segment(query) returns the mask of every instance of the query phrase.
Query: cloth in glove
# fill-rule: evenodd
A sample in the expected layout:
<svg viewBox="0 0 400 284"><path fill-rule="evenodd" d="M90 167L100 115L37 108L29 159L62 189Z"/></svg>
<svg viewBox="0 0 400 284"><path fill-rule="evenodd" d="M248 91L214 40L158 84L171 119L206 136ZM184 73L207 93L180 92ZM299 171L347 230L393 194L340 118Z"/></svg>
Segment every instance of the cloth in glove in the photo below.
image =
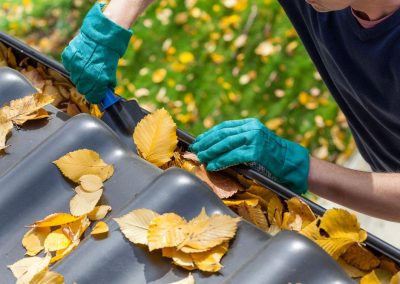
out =
<svg viewBox="0 0 400 284"><path fill-rule="evenodd" d="M85 18L79 33L69 44L62 53L62 61L65 67L70 73L71 79L80 93L84 94L87 100L92 103L99 103L105 96L107 88L114 89L116 85L116 71L119 58L123 56L127 48L133 32L118 25L103 15L102 10L103 4L96 4L89 12Z"/></svg>
<svg viewBox="0 0 400 284"><path fill-rule="evenodd" d="M306 193L307 189L309 168L309 155L308 150L298 144L281 138L276 135L256 119L245 119L243 120L226 121L212 128L208 131L198 136L194 143L190 146L190 150L196 153L201 162L207 164L207 170L214 171L243 163L249 163L254 162L259 164L269 171L276 178L278 182L285 185L298 194Z"/></svg>

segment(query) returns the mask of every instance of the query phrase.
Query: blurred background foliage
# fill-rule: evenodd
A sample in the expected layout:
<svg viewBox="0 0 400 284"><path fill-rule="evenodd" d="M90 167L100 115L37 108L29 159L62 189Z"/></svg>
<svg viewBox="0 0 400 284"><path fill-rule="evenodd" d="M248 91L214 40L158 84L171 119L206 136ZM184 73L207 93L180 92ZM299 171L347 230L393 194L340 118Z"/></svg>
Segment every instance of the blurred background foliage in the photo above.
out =
<svg viewBox="0 0 400 284"><path fill-rule="evenodd" d="M117 93L127 98L137 98L142 105L150 110L160 107L166 108L174 117L179 127L195 135L224 120L257 117L279 135L308 147L314 156L341 164L351 155L355 147L345 119L327 90L284 12L275 0L156 0L135 25L129 49L119 64ZM0 8L0 30L17 37L46 54L58 60L63 49L78 30L84 16L95 1L71 0L3 0Z"/></svg>

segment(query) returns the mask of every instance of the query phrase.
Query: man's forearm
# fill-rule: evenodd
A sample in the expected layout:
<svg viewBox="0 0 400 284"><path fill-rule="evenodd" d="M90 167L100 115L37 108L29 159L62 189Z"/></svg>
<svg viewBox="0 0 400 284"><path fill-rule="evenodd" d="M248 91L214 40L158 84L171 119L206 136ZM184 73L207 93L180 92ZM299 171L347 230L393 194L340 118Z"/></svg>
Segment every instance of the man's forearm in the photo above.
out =
<svg viewBox="0 0 400 284"><path fill-rule="evenodd" d="M145 0L112 0L106 7L103 12L104 15L111 20L124 28L129 29L136 20L151 1Z"/></svg>
<svg viewBox="0 0 400 284"><path fill-rule="evenodd" d="M309 190L314 193L320 196L363 213L385 219L400 222L400 173L375 173L363 172L347 169L312 157L310 162L309 185Z"/></svg>

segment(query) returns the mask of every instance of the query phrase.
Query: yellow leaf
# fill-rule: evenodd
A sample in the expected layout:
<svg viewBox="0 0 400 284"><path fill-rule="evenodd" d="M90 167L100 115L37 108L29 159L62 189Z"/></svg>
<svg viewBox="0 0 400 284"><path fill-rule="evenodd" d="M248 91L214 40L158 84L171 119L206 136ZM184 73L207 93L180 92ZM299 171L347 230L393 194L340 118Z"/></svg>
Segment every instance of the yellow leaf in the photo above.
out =
<svg viewBox="0 0 400 284"><path fill-rule="evenodd" d="M178 142L176 131L176 125L171 117L165 109L160 109L148 115L139 122L135 129L133 136L134 141L138 148L140 155L149 162L159 167L170 161Z"/></svg>
<svg viewBox="0 0 400 284"><path fill-rule="evenodd" d="M45 106L52 103L54 99L50 96L40 93L36 93L36 94L24 97L20 99L13 100L7 105L0 108L0 117L2 117L9 121L11 121L16 124L20 125L24 124L27 120L37 119L38 111ZM39 115L43 115L42 111Z"/></svg>
<svg viewBox="0 0 400 284"><path fill-rule="evenodd" d="M44 247L44 242L47 236L50 232L50 228L46 227L42 228L37 227L35 228L31 228L24 236L22 240L22 244L25 248L27 250L26 254L29 256L33 256L40 252Z"/></svg>
<svg viewBox="0 0 400 284"><path fill-rule="evenodd" d="M298 197L294 197L286 201L288 208L289 212L296 214L300 216L302 221L302 226L303 228L312 222L316 219L316 217L308 205Z"/></svg>
<svg viewBox="0 0 400 284"><path fill-rule="evenodd" d="M11 131L13 127L13 125L11 121L2 121L2 119L0 116L0 151L6 148L7 148L6 141L8 135Z"/></svg>
<svg viewBox="0 0 400 284"><path fill-rule="evenodd" d="M148 245L147 237L149 226L151 222L155 217L160 216L159 214L151 210L147 209L138 209L133 211L119 218L114 218L120 227L120 229L127 239L136 244Z"/></svg>
<svg viewBox="0 0 400 284"><path fill-rule="evenodd" d="M268 220L270 224L270 225L275 224L279 227L283 226L282 225L282 224L283 205L279 197L275 196L274 197L273 196L268 204Z"/></svg>
<svg viewBox="0 0 400 284"><path fill-rule="evenodd" d="M61 171L63 175L75 182L79 182L79 178L85 175L89 175L90 174L99 176L103 182L112 176L114 172L113 166L105 163L101 158L99 154L92 150L85 149L81 149L69 153L57 160L53 162Z"/></svg>
<svg viewBox="0 0 400 284"><path fill-rule="evenodd" d="M372 272L364 276L360 279L360 284L381 284L381 283L375 273L375 271L372 271Z"/></svg>
<svg viewBox="0 0 400 284"><path fill-rule="evenodd" d="M195 284L195 280L191 273L189 273L188 277L185 278L181 280L174 282L168 283L171 284Z"/></svg>
<svg viewBox="0 0 400 284"><path fill-rule="evenodd" d="M199 215L188 223L188 235L183 242L179 244L178 249L187 253L202 252L221 244L222 243L228 241L234 237L237 229L237 224L240 220L240 218L233 218L232 216L215 214L210 217L206 214L204 207Z"/></svg>
<svg viewBox="0 0 400 284"><path fill-rule="evenodd" d="M277 197L277 195L273 192L266 188L262 187L263 186L252 184L246 191L246 193L249 193L257 196L262 199L265 203L266 204L264 209L267 210L267 206L270 201L273 197ZM263 204L260 205L264 206Z"/></svg>
<svg viewBox="0 0 400 284"><path fill-rule="evenodd" d="M349 247L345 253L341 256L343 259L345 261L350 265L362 270L369 271L379 266L380 262L380 260L372 253L368 250L357 243L355 243Z"/></svg>
<svg viewBox="0 0 400 284"><path fill-rule="evenodd" d="M79 219L80 219L80 217L76 217L66 213L56 213L49 215L43 219L35 222L32 226L35 227L49 227L61 225L73 222Z"/></svg>
<svg viewBox="0 0 400 284"><path fill-rule="evenodd" d="M29 283L30 284L64 284L64 278L62 275L52 271L44 270L43 271L36 275Z"/></svg>
<svg viewBox="0 0 400 284"><path fill-rule="evenodd" d="M241 204L245 204L249 206L253 206L253 207L257 206L259 202L258 199L225 199L223 201L225 205L231 207L238 206Z"/></svg>
<svg viewBox="0 0 400 284"><path fill-rule="evenodd" d="M269 226L268 227L268 222L263 212L259 206L250 206L245 203L243 203L238 206L238 214L243 218L252 223L259 228L264 231L268 230Z"/></svg>
<svg viewBox="0 0 400 284"><path fill-rule="evenodd" d="M104 222L101 221L97 223L96 224L91 233L91 235L98 235L108 233L109 229L107 224Z"/></svg>
<svg viewBox="0 0 400 284"><path fill-rule="evenodd" d="M220 198L228 198L232 196L240 190L242 190L242 186L228 175L222 172L209 172L205 169L204 164L195 168L192 172L198 177L202 180L209 185L214 192Z"/></svg>
<svg viewBox="0 0 400 284"><path fill-rule="evenodd" d="M161 83L164 79L167 73L166 69L165 69L162 68L157 70L153 73L152 78L153 83Z"/></svg>
<svg viewBox="0 0 400 284"><path fill-rule="evenodd" d="M64 231L60 228L50 233L46 238L44 242L44 245L45 251L53 251L62 250L66 248L70 245L71 241L63 232Z"/></svg>
<svg viewBox="0 0 400 284"><path fill-rule="evenodd" d="M394 275L393 276L390 281L390 284L400 284L400 272L399 272Z"/></svg>
<svg viewBox="0 0 400 284"><path fill-rule="evenodd" d="M70 253L77 247L80 241L79 240L74 242L73 242L66 248L65 249L56 251L56 255L52 257L50 262L51 264L56 262L62 259Z"/></svg>
<svg viewBox="0 0 400 284"><path fill-rule="evenodd" d="M149 225L147 235L148 245L150 251L166 247L174 247L180 244L186 237L188 233L186 220L174 213L167 213L153 218Z"/></svg>
<svg viewBox="0 0 400 284"><path fill-rule="evenodd" d="M351 214L345 210L341 209L328 209L322 218L319 228L325 232L328 236L327 238L323 237L316 240L317 244L318 244L329 254L336 259L340 256L354 243L359 243L364 241L367 236L364 230L360 230L360 226L354 214Z"/></svg>
<svg viewBox="0 0 400 284"><path fill-rule="evenodd" d="M93 210L100 199L103 193L103 189L93 192L87 192L83 191L76 194L70 201L70 210L72 215L77 216L81 216L89 213Z"/></svg>
<svg viewBox="0 0 400 284"><path fill-rule="evenodd" d="M83 217L85 218L81 218L74 222L63 226L62 229L63 232L71 241L70 245L66 248L61 250L57 250L55 256L51 259L51 263L53 263L65 257L77 247L80 241L80 238L89 226L90 222L87 217Z"/></svg>
<svg viewBox="0 0 400 284"><path fill-rule="evenodd" d="M39 273L48 267L51 257L49 253L43 258L39 257L32 257L24 258L18 261L13 264L8 266L8 267L12 272L17 279L16 284L30 284L30 281Z"/></svg>
<svg viewBox="0 0 400 284"><path fill-rule="evenodd" d="M396 263L391 259L385 256L382 256L379 258L380 262L380 268L390 271L393 275L400 271L400 270Z"/></svg>
<svg viewBox="0 0 400 284"><path fill-rule="evenodd" d="M83 175L85 176L81 176L79 179L80 184L83 190L89 192L94 192L99 190L103 187L103 183L101 178L99 176L95 175Z"/></svg>
<svg viewBox="0 0 400 284"><path fill-rule="evenodd" d="M282 229L290 230L295 231L300 231L302 228L302 219L300 216L300 215L290 212L284 212L282 224Z"/></svg>
<svg viewBox="0 0 400 284"><path fill-rule="evenodd" d="M164 247L166 248L162 248L162 254L164 257L168 257L173 259L173 263L187 270L193 270L197 268L194 262L191 254L185 253L181 251L178 251L176 248L172 247Z"/></svg>
<svg viewBox="0 0 400 284"><path fill-rule="evenodd" d="M262 197L260 196L247 191L246 192L238 193L235 196L236 199L257 199L259 204L263 210L268 210L268 206L269 200L267 201Z"/></svg>
<svg viewBox="0 0 400 284"><path fill-rule="evenodd" d="M207 251L199 253L193 253L192 256L193 259L197 268L203 271L210 272L217 272L223 267L220 262L221 259L225 254L228 250L228 244L230 242L225 242Z"/></svg>
<svg viewBox="0 0 400 284"><path fill-rule="evenodd" d="M319 231L319 227L318 226L320 223L321 222L319 218L318 218L303 228L300 232L303 235L312 240L317 240L315 239L321 238Z"/></svg>
<svg viewBox="0 0 400 284"><path fill-rule="evenodd" d="M88 218L92 221L97 221L103 219L107 214L109 212L112 210L111 206L105 205L99 205L101 206L97 206L88 214Z"/></svg>

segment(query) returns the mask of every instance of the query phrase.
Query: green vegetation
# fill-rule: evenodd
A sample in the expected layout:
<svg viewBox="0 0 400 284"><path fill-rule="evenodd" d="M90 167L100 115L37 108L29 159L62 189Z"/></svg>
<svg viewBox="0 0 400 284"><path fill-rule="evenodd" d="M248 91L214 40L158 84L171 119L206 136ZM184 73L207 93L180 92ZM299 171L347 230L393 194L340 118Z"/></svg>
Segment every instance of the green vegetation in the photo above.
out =
<svg viewBox="0 0 400 284"><path fill-rule="evenodd" d="M160 107L166 108L175 118L181 128L196 135L224 120L257 117L278 134L307 146L316 156L333 161L341 162L352 153L354 146L345 120L320 78L289 21L276 0L231 0L209 1L183 0L158 0L146 13L133 28L135 34L126 54L119 64L117 93L125 97L136 97L142 105L151 110ZM45 53L59 59L62 50L78 29L84 16L94 1L72 0L53 1L49 0L12 0L2 4L0 11L0 29L20 38Z"/></svg>

